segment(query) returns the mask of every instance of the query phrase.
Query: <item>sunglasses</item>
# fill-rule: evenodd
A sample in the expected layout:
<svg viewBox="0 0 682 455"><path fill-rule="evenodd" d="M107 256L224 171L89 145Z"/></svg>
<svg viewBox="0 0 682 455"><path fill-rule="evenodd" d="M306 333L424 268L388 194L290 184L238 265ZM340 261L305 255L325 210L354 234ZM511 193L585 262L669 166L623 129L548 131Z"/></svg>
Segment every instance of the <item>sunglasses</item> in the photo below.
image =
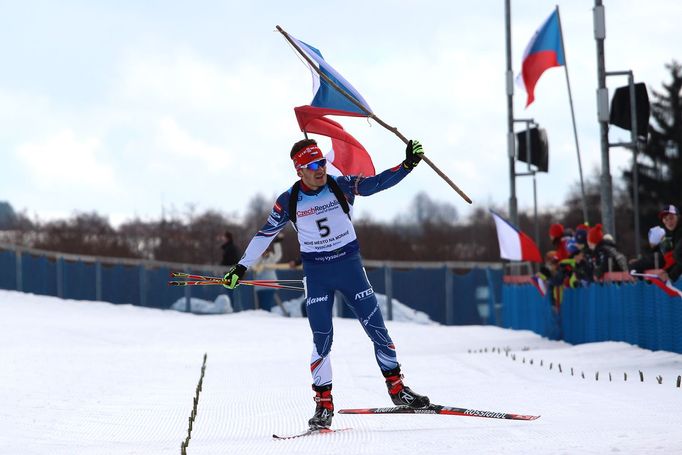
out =
<svg viewBox="0 0 682 455"><path fill-rule="evenodd" d="M327 160L326 159L322 159L308 164L306 166L302 166L310 170L314 171L322 167L325 167L326 165Z"/></svg>

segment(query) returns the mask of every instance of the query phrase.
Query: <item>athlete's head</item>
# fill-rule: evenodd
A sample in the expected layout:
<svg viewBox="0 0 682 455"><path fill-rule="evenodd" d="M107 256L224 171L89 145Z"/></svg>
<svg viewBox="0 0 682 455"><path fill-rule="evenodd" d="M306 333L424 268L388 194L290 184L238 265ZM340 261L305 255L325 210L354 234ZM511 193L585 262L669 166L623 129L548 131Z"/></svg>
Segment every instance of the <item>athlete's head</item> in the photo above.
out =
<svg viewBox="0 0 682 455"><path fill-rule="evenodd" d="M313 189L317 189L326 184L327 179L326 168L326 161L323 156L322 153L315 140L309 139L305 139L295 143L291 149L290 156L292 158L297 174L305 185Z"/></svg>

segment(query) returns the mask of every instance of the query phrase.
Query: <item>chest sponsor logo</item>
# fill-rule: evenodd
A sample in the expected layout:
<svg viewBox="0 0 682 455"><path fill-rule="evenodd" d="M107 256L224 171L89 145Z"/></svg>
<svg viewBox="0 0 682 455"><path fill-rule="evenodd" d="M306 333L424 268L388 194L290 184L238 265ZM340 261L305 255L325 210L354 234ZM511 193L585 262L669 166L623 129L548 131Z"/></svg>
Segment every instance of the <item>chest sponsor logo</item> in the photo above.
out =
<svg viewBox="0 0 682 455"><path fill-rule="evenodd" d="M324 204L319 204L304 210L298 210L296 213L297 218L301 218L309 216L314 215L322 214L330 211L340 206L339 200L334 200Z"/></svg>

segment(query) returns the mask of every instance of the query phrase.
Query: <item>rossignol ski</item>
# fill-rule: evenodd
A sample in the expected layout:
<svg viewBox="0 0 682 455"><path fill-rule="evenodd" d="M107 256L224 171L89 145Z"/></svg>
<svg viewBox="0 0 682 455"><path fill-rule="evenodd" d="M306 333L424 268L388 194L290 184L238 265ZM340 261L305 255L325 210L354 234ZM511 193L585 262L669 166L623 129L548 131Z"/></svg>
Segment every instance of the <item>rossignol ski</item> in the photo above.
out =
<svg viewBox="0 0 682 455"><path fill-rule="evenodd" d="M525 415L492 411L486 411L473 409L459 408L432 404L423 408L413 408L406 406L401 406L377 408L342 409L338 411L338 414L436 414L487 418L517 420L534 420L539 418L539 415Z"/></svg>

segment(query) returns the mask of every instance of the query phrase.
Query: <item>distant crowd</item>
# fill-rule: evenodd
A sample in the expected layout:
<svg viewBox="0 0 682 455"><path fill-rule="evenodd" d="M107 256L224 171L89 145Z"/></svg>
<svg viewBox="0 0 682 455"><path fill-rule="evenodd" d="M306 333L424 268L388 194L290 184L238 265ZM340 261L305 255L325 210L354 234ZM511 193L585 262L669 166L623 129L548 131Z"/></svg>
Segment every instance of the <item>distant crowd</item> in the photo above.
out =
<svg viewBox="0 0 682 455"><path fill-rule="evenodd" d="M604 232L601 224L590 226L582 224L573 229L557 223L550 225L549 234L553 247L545 256L545 261L537 276L544 282L551 291L555 305L559 306L564 288L575 288L603 281L608 272L630 272L622 275L621 280L635 280L636 274L649 273L665 281L675 282L682 273L682 227L680 221L680 212L675 205L667 205L658 213L659 222L648 230L648 247L639 257L629 260L619 250L612 236Z"/></svg>

